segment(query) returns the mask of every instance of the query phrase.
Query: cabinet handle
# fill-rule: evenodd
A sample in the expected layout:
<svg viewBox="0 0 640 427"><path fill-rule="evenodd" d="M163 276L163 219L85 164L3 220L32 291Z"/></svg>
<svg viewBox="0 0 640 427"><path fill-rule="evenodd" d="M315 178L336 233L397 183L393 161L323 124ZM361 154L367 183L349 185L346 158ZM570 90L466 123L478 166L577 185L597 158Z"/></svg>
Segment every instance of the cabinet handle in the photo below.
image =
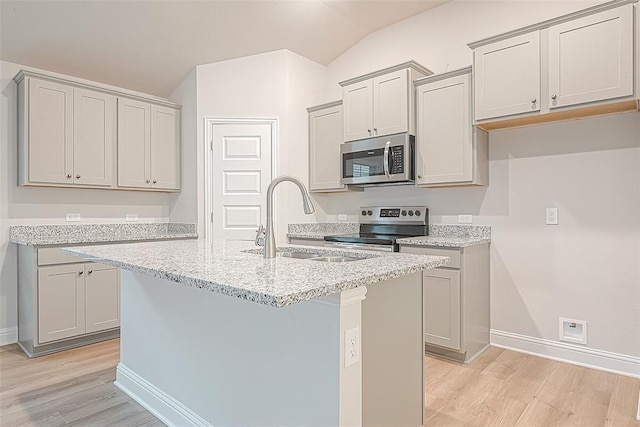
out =
<svg viewBox="0 0 640 427"><path fill-rule="evenodd" d="M155 180L153 180L153 184L156 184L158 182Z"/></svg>
<svg viewBox="0 0 640 427"><path fill-rule="evenodd" d="M78 273L79 275L83 275L84 272L83 271L79 271Z"/></svg>
<svg viewBox="0 0 640 427"><path fill-rule="evenodd" d="M80 179L82 177L79 175L80 174L76 175L76 179Z"/></svg>
<svg viewBox="0 0 640 427"><path fill-rule="evenodd" d="M67 178L71 179L72 178L72 174L67 174Z"/></svg>
<svg viewBox="0 0 640 427"><path fill-rule="evenodd" d="M376 135L378 131L377 128L374 128L374 132Z"/></svg>
<svg viewBox="0 0 640 427"><path fill-rule="evenodd" d="M92 274L93 270L90 270L89 269L88 274Z"/></svg>
<svg viewBox="0 0 640 427"><path fill-rule="evenodd" d="M150 183L150 179L146 179L146 183Z"/></svg>
<svg viewBox="0 0 640 427"><path fill-rule="evenodd" d="M537 102L537 99L535 98L531 100L531 103L534 104Z"/></svg>
<svg viewBox="0 0 640 427"><path fill-rule="evenodd" d="M552 101L553 100L556 100L557 99L557 95L555 94L551 96Z"/></svg>

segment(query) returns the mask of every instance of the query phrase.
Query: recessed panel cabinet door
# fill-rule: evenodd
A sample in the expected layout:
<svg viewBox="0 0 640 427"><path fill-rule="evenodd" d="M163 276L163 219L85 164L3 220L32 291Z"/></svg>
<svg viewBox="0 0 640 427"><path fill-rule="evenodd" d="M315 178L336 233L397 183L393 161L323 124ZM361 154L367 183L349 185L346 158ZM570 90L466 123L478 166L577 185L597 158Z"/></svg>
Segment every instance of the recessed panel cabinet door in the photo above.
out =
<svg viewBox="0 0 640 427"><path fill-rule="evenodd" d="M377 77L373 79L373 136L380 136L406 132L408 131L409 90L408 83L408 70L400 70L395 72L390 73Z"/></svg>
<svg viewBox="0 0 640 427"><path fill-rule="evenodd" d="M624 6L554 26L549 28L549 98L550 108L558 107L633 95L633 73L634 69L633 38L633 4Z"/></svg>
<svg viewBox="0 0 640 427"><path fill-rule="evenodd" d="M125 98L118 98L118 186L122 187L147 188L151 186L150 169L151 135L151 108L150 104Z"/></svg>
<svg viewBox="0 0 640 427"><path fill-rule="evenodd" d="M71 337L85 333L85 306L84 283L84 264L67 265L38 268L38 340L40 344L52 341Z"/></svg>
<svg viewBox="0 0 640 427"><path fill-rule="evenodd" d="M341 164L340 145L342 141L342 130L343 126L342 105L338 105L309 113L310 148L310 179L309 186L311 191L336 190L345 188L341 183Z"/></svg>
<svg viewBox="0 0 640 427"><path fill-rule="evenodd" d="M518 36L476 48L474 54L475 119L480 120L516 114L540 111L540 31L530 33Z"/></svg>
<svg viewBox="0 0 640 427"><path fill-rule="evenodd" d="M180 112L174 109L153 105L151 105L151 187L165 189L179 189L180 185L180 147L179 143L180 137Z"/></svg>
<svg viewBox="0 0 640 427"><path fill-rule="evenodd" d="M416 184L435 184L469 182L473 180L473 149L470 101L470 75L467 74L419 86L417 90L418 129L417 134L417 152L416 165L417 171Z"/></svg>
<svg viewBox="0 0 640 427"><path fill-rule="evenodd" d="M432 344L456 350L460 350L461 345L460 300L460 271L441 269L433 269L423 274L424 321L424 338L426 343Z"/></svg>
<svg viewBox="0 0 640 427"><path fill-rule="evenodd" d="M343 88L344 129L344 142L368 138L373 135L373 80L368 80L352 84Z"/></svg>
<svg viewBox="0 0 640 427"><path fill-rule="evenodd" d="M116 100L115 96L83 89L74 88L74 183L98 186L111 186L113 182L113 157L116 134Z"/></svg>
<svg viewBox="0 0 640 427"><path fill-rule="evenodd" d="M119 269L117 268L97 263L90 263L85 266L86 276L85 280L86 322L86 333L94 332L120 327L120 292Z"/></svg>
<svg viewBox="0 0 640 427"><path fill-rule="evenodd" d="M73 183L73 87L36 79L29 79L28 115L29 119L28 132L28 161L29 181L34 183L67 184Z"/></svg>

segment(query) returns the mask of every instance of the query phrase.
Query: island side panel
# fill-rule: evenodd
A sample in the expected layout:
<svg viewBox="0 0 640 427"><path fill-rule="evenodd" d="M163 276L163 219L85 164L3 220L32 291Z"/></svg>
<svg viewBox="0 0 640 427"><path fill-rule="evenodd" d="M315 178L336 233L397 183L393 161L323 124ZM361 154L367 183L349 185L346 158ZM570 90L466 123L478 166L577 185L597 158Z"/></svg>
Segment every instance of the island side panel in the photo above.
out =
<svg viewBox="0 0 640 427"><path fill-rule="evenodd" d="M363 426L422 426L424 415L424 379L423 320L422 271L413 274L370 285L365 300L362 304L362 370Z"/></svg>
<svg viewBox="0 0 640 427"><path fill-rule="evenodd" d="M116 383L135 399L141 400L167 424L184 425L190 422L151 400L134 394L130 378L138 378L140 384L149 384L164 397L164 401L176 402L186 408L186 412L200 423L225 426L294 425L317 426L340 425L340 297L309 301L282 308L275 308L123 270L122 275L122 294L121 359Z"/></svg>

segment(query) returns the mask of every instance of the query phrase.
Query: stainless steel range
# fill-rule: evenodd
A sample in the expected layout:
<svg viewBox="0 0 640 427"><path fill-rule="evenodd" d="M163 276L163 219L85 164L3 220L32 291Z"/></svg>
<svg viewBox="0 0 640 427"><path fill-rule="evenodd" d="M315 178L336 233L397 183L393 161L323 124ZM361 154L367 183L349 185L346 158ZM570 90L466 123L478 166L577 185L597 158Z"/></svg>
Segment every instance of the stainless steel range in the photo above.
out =
<svg viewBox="0 0 640 427"><path fill-rule="evenodd" d="M428 208L423 206L390 207L382 206L360 207L359 221L360 227L360 233L326 236L324 246L379 251L395 252L399 250L396 242L399 238L428 235Z"/></svg>

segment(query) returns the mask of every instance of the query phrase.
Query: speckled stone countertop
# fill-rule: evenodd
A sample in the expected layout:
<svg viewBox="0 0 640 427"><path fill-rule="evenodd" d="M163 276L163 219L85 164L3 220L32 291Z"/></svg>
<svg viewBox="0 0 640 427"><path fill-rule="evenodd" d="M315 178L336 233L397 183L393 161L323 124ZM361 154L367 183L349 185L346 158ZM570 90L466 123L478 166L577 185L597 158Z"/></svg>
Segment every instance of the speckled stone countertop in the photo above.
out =
<svg viewBox="0 0 640 427"><path fill-rule="evenodd" d="M70 244L150 240L187 239L197 238L196 224L166 223L129 223L127 224L92 224L60 225L10 226L10 241L17 244L39 246Z"/></svg>
<svg viewBox="0 0 640 427"><path fill-rule="evenodd" d="M338 222L336 223L311 223L289 224L287 237L291 238L312 239L323 240L325 235L333 235L357 233L359 230L359 224L354 222Z"/></svg>
<svg viewBox="0 0 640 427"><path fill-rule="evenodd" d="M491 227L482 225L434 224L429 227L429 236L423 236L399 239L396 241L401 245L429 246L444 247L466 247L489 243L491 242Z"/></svg>
<svg viewBox="0 0 640 427"><path fill-rule="evenodd" d="M327 254L355 256L362 259L353 262L331 263L281 257L264 259L252 242L210 240L193 240L153 242L66 248L63 252L92 261L96 261L151 276L275 307L281 307L337 293L342 291L375 283L447 264L450 258L396 253L377 253L348 250L328 250L315 247L285 245L277 249L281 251L321 252Z"/></svg>

